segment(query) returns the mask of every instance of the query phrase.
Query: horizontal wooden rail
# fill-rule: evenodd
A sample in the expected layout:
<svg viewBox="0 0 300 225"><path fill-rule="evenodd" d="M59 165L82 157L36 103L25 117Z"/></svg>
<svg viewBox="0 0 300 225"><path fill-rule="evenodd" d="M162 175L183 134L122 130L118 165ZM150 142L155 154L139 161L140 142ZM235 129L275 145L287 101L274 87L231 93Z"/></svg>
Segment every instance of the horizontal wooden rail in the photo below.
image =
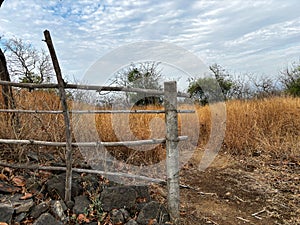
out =
<svg viewBox="0 0 300 225"><path fill-rule="evenodd" d="M134 146L145 145L158 144L162 144L166 142L166 141L165 137L161 139L155 139L143 140L133 141L113 142L84 142L72 143L72 147L92 147L103 146L107 147L124 146ZM61 147L66 147L66 142L54 142L46 141L30 140L26 140L6 139L0 139L0 143L3 144L11 144L32 145L48 146ZM188 137L186 136L179 136L177 141L183 141L188 139Z"/></svg>
<svg viewBox="0 0 300 225"><path fill-rule="evenodd" d="M127 92L131 92L142 93L152 95L164 95L164 91L157 90L153 89L131 88L127 87L121 87L107 86L91 85L71 84L66 83L64 87L66 89L73 89L90 90L94 90L99 92L104 91L114 91ZM57 88L60 86L57 84L51 83L47 84L43 84L25 83L21 83L4 81L0 81L0 85L12 86L16 87L32 89L49 88ZM181 92L177 92L177 97L182 97L189 98L190 96L189 94Z"/></svg>
<svg viewBox="0 0 300 225"><path fill-rule="evenodd" d="M76 168L72 168L73 173L74 172L85 173L97 174L105 176L113 176L131 178L148 181L150 182L161 183L166 183L166 181L161 179L147 177L145 176L131 174L127 173L117 172L109 172L96 170L84 169ZM36 165L20 164L11 164L4 162L0 161L0 166L14 168L28 169L35 170L64 171L66 171L66 167L43 166Z"/></svg>
<svg viewBox="0 0 300 225"><path fill-rule="evenodd" d="M108 113L117 114L127 114L131 113L136 114L158 114L165 113L165 110L73 110L68 112L71 114L110 114ZM1 112L10 113L16 113L35 114L61 114L64 112L61 110L29 110L11 109L0 109L0 114ZM195 113L195 111L193 110L179 110L176 112L181 113Z"/></svg>

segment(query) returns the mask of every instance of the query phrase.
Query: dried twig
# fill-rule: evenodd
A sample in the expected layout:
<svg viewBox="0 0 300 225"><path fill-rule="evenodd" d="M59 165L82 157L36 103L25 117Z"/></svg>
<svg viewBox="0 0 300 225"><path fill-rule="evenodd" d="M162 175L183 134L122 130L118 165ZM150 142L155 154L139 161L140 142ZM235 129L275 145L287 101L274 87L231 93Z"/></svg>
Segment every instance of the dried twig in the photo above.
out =
<svg viewBox="0 0 300 225"><path fill-rule="evenodd" d="M257 219L262 220L262 218L258 216L256 216L266 211L265 207L264 209L255 213L251 214L251 215Z"/></svg>
<svg viewBox="0 0 300 225"><path fill-rule="evenodd" d="M215 225L220 225L218 223L207 217L204 217L206 220Z"/></svg>
<svg viewBox="0 0 300 225"><path fill-rule="evenodd" d="M250 223L250 220L245 219L241 217L238 217L236 218L245 222Z"/></svg>
<svg viewBox="0 0 300 225"><path fill-rule="evenodd" d="M235 198L241 202L246 202L246 201L235 195L234 196Z"/></svg>

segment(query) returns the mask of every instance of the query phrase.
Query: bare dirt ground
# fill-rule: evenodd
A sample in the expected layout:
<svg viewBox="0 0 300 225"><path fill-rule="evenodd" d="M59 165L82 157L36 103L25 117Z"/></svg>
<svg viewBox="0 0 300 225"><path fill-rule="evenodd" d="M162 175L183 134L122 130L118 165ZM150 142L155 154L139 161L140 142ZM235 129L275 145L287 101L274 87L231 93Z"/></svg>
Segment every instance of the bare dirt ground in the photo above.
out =
<svg viewBox="0 0 300 225"><path fill-rule="evenodd" d="M197 169L198 164L197 159L181 170L181 183L190 187L181 189L181 224L213 224L217 225L242 224L260 224L264 225L269 224L300 224L300 161L292 160L271 160L263 156L250 157L242 159L235 159L225 154L219 155L211 166L203 172Z"/></svg>

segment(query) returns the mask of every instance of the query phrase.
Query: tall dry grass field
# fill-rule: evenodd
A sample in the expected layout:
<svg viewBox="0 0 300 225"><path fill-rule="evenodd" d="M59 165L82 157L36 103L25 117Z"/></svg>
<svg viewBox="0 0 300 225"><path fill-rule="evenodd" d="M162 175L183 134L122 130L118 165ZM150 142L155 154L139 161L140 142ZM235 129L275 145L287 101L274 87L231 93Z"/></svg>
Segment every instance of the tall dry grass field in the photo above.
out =
<svg viewBox="0 0 300 225"><path fill-rule="evenodd" d="M234 154L242 155L247 154L251 154L256 151L260 151L277 157L295 157L300 155L300 98L280 97L275 98L249 101L229 101L227 104L227 119L226 134L224 142L224 150Z"/></svg>
<svg viewBox="0 0 300 225"><path fill-rule="evenodd" d="M0 139L28 139L50 141L61 141L65 140L65 133L63 120L63 116L59 114L17 114L21 127L12 127L12 113L0 113ZM40 110L60 110L60 104L59 97L52 92L42 91L33 91L29 92L25 90L15 90L14 93L17 109ZM5 145L1 145L1 158L3 157L15 159L20 159L23 155L24 151L38 151L42 150L47 152L49 149L58 153L62 156L62 150L57 148L52 148L33 146ZM2 95L0 98L0 107L3 108Z"/></svg>
<svg viewBox="0 0 300 225"><path fill-rule="evenodd" d="M258 151L276 157L296 157L300 155L299 147L300 143L299 133L300 129L300 98L280 97L260 100L239 101L235 100L226 102L227 119L226 124L226 132L223 144L222 150L234 155L250 155ZM114 115L109 114L85 115L80 117L80 127L73 127L73 129L79 129L84 140L88 140L91 136L92 125L96 124L96 134L101 140L106 142L158 138L163 138L165 134L164 114L118 114ZM0 138L19 139L29 139L51 141L65 141L63 115L19 114L21 129L17 133L11 126L9 119L10 114L0 113ZM211 111L209 106L202 107L196 106L196 114L179 114L179 134L188 136L192 142L200 148L204 147L210 137L211 127ZM58 96L54 92L38 91L27 92L29 91L15 91L17 109L57 110L61 108ZM165 145L158 145L147 151L139 151L146 147L135 148L119 147L109 148L110 152L117 158L136 164L149 164L157 162L165 158ZM28 150L42 150L35 146L1 145L1 158L21 158ZM53 151L53 154L62 154L63 149L42 147L47 151ZM179 147L184 148L191 148L190 143L184 141ZM157 106L139 107L139 109L163 109ZM181 106L182 109L188 106Z"/></svg>

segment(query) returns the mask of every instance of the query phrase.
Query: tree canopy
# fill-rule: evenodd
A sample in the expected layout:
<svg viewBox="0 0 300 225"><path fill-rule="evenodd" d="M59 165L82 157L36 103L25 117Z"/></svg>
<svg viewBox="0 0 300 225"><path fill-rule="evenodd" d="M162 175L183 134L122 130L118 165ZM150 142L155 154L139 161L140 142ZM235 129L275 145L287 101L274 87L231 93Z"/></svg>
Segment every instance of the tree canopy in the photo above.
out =
<svg viewBox="0 0 300 225"><path fill-rule="evenodd" d="M162 74L159 68L159 63L157 62L148 61L146 62L133 63L128 66L117 72L113 78L111 83L121 86L135 88L162 90L162 85L160 84L162 79ZM125 101L129 104L141 105L158 104L162 103L162 99L159 97L141 93L125 93Z"/></svg>
<svg viewBox="0 0 300 225"><path fill-rule="evenodd" d="M213 64L213 65L209 67L210 71L213 73L213 77L207 77L195 79L190 79L189 83L188 92L191 96L198 100L202 105L208 104L209 102L213 102L224 101L222 100L227 99L231 96L233 88L235 84L234 83L229 77L229 76L226 72L221 66L217 64Z"/></svg>
<svg viewBox="0 0 300 225"><path fill-rule="evenodd" d="M285 87L285 91L289 94L295 97L298 96L300 96L300 64L294 63L290 66L291 67L281 72L281 78L282 82Z"/></svg>

